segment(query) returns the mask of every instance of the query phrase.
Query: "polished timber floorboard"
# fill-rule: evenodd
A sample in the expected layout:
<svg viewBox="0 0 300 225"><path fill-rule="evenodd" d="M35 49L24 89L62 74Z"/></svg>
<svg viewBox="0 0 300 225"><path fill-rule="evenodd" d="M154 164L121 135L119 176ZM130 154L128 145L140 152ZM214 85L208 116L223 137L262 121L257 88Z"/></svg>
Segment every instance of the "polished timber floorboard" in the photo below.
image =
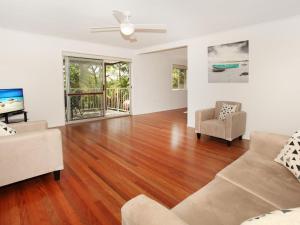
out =
<svg viewBox="0 0 300 225"><path fill-rule="evenodd" d="M98 224L103 225L120 224L120 208L128 200L142 193L162 203L168 207L172 207L213 179L216 173L243 154L248 146L247 141L236 141L228 148L225 141L207 137L197 140L194 130L186 127L186 115L183 109L150 114L112 119L66 126L61 128L64 148L64 169L59 182L54 181L52 173L0 188L0 225L41 225L82 224L89 225Z"/></svg>

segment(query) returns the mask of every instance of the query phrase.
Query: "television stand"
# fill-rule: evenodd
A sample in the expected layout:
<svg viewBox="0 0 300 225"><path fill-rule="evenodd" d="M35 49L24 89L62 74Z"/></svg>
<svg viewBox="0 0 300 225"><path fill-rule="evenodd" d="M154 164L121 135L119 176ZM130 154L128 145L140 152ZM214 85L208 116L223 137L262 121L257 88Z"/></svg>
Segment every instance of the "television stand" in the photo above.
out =
<svg viewBox="0 0 300 225"><path fill-rule="evenodd" d="M7 124L11 123L26 122L28 121L27 114L27 112L23 110L22 111L18 111L9 113L5 113L4 116L6 125ZM24 118L22 119L13 119L9 120L9 116L17 115L19 114L23 114L24 116Z"/></svg>

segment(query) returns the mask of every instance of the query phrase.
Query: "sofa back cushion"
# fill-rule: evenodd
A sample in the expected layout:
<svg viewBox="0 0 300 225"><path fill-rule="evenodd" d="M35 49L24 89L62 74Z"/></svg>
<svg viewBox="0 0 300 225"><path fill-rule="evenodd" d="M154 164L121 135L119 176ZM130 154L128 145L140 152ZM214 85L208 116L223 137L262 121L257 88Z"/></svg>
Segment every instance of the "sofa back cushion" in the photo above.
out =
<svg viewBox="0 0 300 225"><path fill-rule="evenodd" d="M280 152L289 139L289 136L277 134L262 132L256 131L251 133L250 138L250 147L249 151L255 152L259 154L263 157L271 161L275 160L274 159Z"/></svg>
<svg viewBox="0 0 300 225"><path fill-rule="evenodd" d="M247 153L218 173L217 176L228 181L253 194L277 208L291 208L298 207L300 202L300 196L299 192L300 188L300 184L294 176L286 169L274 161L256 152L248 151Z"/></svg>
<svg viewBox="0 0 300 225"><path fill-rule="evenodd" d="M191 195L172 209L172 211L189 225L237 225L250 218L260 214L276 210L276 208L256 196L237 186L223 179L217 177L212 181L198 191Z"/></svg>
<svg viewBox="0 0 300 225"><path fill-rule="evenodd" d="M237 105L235 112L240 112L241 110L242 104L238 102L226 101L216 101L215 112L215 119L218 119L218 117L220 113L221 109L223 105L223 103L230 105Z"/></svg>

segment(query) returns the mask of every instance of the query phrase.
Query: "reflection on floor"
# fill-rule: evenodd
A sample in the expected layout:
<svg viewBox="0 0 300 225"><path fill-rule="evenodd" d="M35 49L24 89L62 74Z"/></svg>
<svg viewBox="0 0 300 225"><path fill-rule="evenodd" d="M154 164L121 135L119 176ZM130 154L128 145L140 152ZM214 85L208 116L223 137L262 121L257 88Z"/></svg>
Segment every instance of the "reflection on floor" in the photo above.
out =
<svg viewBox="0 0 300 225"><path fill-rule="evenodd" d="M106 110L105 115L106 116L112 117L113 116L122 116L129 115L130 113L129 111L125 112L123 111L109 110L110 109Z"/></svg>

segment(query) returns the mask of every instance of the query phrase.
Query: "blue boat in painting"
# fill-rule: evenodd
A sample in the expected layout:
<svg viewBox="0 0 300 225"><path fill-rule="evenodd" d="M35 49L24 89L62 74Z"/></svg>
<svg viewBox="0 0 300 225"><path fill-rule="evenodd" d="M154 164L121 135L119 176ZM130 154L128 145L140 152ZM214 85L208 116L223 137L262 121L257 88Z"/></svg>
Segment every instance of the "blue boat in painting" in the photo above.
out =
<svg viewBox="0 0 300 225"><path fill-rule="evenodd" d="M237 69L248 64L243 63L219 63L217 64L213 64L212 67L212 71L215 72L222 72L226 70L227 69Z"/></svg>

